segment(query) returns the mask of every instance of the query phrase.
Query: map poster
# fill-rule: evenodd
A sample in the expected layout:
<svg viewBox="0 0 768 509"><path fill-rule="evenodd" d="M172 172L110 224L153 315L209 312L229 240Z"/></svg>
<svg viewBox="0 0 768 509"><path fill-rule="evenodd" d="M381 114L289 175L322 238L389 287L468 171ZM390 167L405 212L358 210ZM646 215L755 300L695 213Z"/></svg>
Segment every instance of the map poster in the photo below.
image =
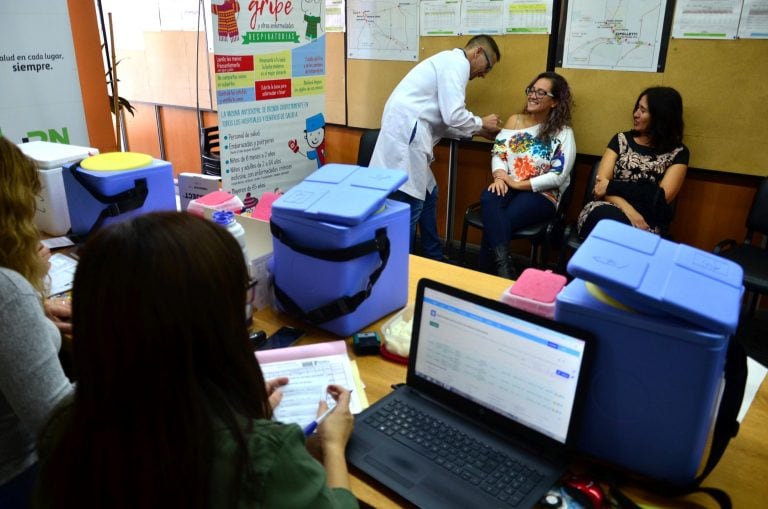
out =
<svg viewBox="0 0 768 509"><path fill-rule="evenodd" d="M284 192L325 163L325 122L323 113L325 86L325 40L323 28L324 2L320 0L241 0L213 0L211 6L214 30L216 92L219 120L222 181L223 188L239 196L248 208L254 207L265 192L274 193Z"/></svg>
<svg viewBox="0 0 768 509"><path fill-rule="evenodd" d="M0 96L0 133L15 143L20 143L25 137L32 141L44 141L85 146L90 146L87 130L68 8L66 0L30 0L23 2L3 2L0 6L0 80L2 92Z"/></svg>
<svg viewBox="0 0 768 509"><path fill-rule="evenodd" d="M673 2L668 5L667 0L567 0L565 27L561 31L558 50L558 65L567 68L626 71L659 72L663 70L671 23Z"/></svg>
<svg viewBox="0 0 768 509"><path fill-rule="evenodd" d="M347 57L351 59L395 60L417 62L419 51L419 0L347 0Z"/></svg>

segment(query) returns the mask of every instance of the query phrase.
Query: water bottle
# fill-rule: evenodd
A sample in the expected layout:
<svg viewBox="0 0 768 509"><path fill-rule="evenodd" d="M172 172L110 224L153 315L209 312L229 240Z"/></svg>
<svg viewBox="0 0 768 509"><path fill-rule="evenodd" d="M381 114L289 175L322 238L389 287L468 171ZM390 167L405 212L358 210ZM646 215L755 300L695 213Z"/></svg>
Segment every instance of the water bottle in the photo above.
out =
<svg viewBox="0 0 768 509"><path fill-rule="evenodd" d="M248 256L245 235L245 231L241 224L236 220L233 212L226 210L214 211L211 218L215 223L220 225L225 228L233 235L240 245L244 258L248 272L249 281L252 278L252 270L250 257ZM247 322L251 323L253 310L251 302L247 302L245 311Z"/></svg>

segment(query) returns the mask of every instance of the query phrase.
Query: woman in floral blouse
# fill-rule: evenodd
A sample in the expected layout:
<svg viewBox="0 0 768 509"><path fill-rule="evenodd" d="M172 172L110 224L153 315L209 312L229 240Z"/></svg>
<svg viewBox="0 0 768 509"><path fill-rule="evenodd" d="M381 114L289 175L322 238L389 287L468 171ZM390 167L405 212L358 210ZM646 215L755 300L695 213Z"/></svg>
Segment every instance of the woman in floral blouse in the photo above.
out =
<svg viewBox="0 0 768 509"><path fill-rule="evenodd" d="M484 226L480 257L480 269L491 270L501 277L514 278L515 274L510 264L508 246L512 233L532 224L547 220L555 215L562 194L569 184L576 153L575 139L570 125L572 101L569 85L563 77L553 72L540 73L525 89L526 103L521 113L510 116L504 127L498 134L492 150L492 172L494 179L481 196L481 212Z"/></svg>
<svg viewBox="0 0 768 509"><path fill-rule="evenodd" d="M642 92L636 101L633 113L633 130L616 134L609 143L600 163L593 193L595 200L587 204L580 213L577 224L579 236L584 239L601 219L613 219L653 233L663 233L668 227L672 215L669 205L681 189L688 166L689 152L686 146L682 143L684 126L682 97L675 89L668 87L651 87Z"/></svg>

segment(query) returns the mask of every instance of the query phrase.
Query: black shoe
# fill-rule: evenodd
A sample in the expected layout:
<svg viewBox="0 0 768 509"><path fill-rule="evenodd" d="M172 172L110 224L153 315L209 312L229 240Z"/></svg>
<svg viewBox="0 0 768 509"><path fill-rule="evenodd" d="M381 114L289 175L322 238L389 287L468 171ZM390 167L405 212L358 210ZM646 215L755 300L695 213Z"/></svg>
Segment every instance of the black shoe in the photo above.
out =
<svg viewBox="0 0 768 509"><path fill-rule="evenodd" d="M515 275L511 265L508 247L504 244L496 246L492 251L496 275L509 279L514 279Z"/></svg>

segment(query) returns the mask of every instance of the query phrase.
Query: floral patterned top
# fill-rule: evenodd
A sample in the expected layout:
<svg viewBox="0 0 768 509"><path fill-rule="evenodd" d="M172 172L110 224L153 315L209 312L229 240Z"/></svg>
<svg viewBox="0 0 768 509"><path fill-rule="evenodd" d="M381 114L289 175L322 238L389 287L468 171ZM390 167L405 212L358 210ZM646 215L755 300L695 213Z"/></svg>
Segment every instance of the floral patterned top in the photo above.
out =
<svg viewBox="0 0 768 509"><path fill-rule="evenodd" d="M637 144L634 139L631 131L616 133L607 146L619 155L614 170L614 179L618 181L646 181L654 183L659 183L670 166L677 164L688 164L690 155L688 148L682 144L670 152L660 153L653 148Z"/></svg>
<svg viewBox="0 0 768 509"><path fill-rule="evenodd" d="M614 168L613 180L620 182L631 182L659 184L669 167L676 164L688 164L690 154L688 148L682 144L669 152L660 152L650 147L644 146L635 142L632 131L615 134L607 146L619 156ZM615 204L601 200L596 200L588 203L579 214L577 221L578 234L583 238L587 233L584 228L590 215L597 209L599 215L600 207L606 206L617 207ZM649 225L648 230L654 233L661 233L663 225L655 224L652 217L644 217ZM627 201L637 209L638 204ZM590 223L594 223L593 219Z"/></svg>
<svg viewBox="0 0 768 509"><path fill-rule="evenodd" d="M540 128L538 124L524 129L502 129L498 134L492 149L492 172L501 169L514 179L518 181L530 180L533 191L541 193L557 206L562 194L570 182L570 174L576 157L576 146L572 128L564 127L557 135L547 142L541 140L536 137Z"/></svg>

